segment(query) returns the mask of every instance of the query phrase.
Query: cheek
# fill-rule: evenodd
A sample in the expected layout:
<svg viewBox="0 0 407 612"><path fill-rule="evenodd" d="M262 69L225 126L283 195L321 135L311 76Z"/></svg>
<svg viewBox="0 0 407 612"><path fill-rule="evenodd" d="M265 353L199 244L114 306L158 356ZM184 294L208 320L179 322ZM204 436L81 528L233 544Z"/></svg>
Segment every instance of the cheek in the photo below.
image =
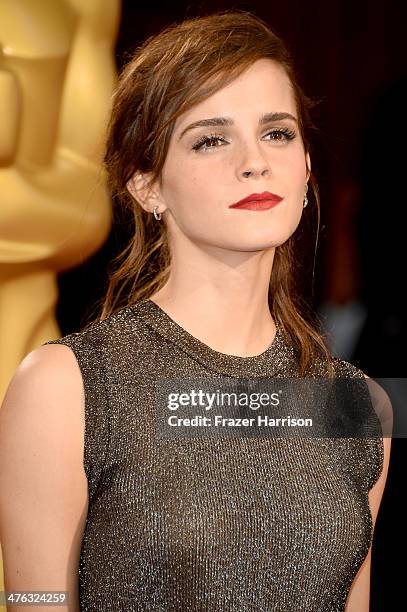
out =
<svg viewBox="0 0 407 612"><path fill-rule="evenodd" d="M210 168L200 168L198 173L197 168L190 168L184 167L177 177L167 180L164 196L167 204L175 213L185 214L189 214L190 211L197 212L197 206L204 213L210 213L216 207L216 203L221 196L219 187L223 182L219 176L219 163L217 170L212 172Z"/></svg>
<svg viewBox="0 0 407 612"><path fill-rule="evenodd" d="M199 236L202 232L206 233L208 227L215 227L219 221L219 211L217 207L216 190L212 182L205 178L198 176L185 168L183 168L179 176L172 179L169 176L163 193L166 203L170 211L168 218L169 228L171 228L176 232L175 226L186 234Z"/></svg>
<svg viewBox="0 0 407 612"><path fill-rule="evenodd" d="M306 161L303 149L301 147L297 155L293 156L292 161L292 167L291 171L293 176L293 180L300 185L305 187L307 172Z"/></svg>

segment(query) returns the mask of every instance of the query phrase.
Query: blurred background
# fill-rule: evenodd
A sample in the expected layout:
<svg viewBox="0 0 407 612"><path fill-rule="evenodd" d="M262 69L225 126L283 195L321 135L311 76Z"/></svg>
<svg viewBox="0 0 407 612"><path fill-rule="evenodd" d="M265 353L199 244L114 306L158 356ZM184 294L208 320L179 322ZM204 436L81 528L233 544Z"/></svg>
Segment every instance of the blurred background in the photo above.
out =
<svg viewBox="0 0 407 612"><path fill-rule="evenodd" d="M121 69L129 53L146 38L174 21L219 10L236 8L251 11L266 21L273 30L285 40L294 57L303 88L308 95L322 100L314 113L314 120L319 129L311 155L313 171L319 181L322 214L317 253L310 252L309 277L303 285L308 301L324 321L332 351L361 368L371 377L406 377L406 299L403 285L405 258L405 226L404 165L407 161L405 112L407 67L405 3L386 0L294 0L254 2L184 2L180 1L145 3L123 0L114 54L117 70ZM397 561L397 551L403 553L404 536L403 475L406 451L404 439L394 439L387 485L376 525L371 572L371 611L381 611L402 609L404 598L403 561ZM57 319L62 335L78 330L91 314L106 289L108 264L122 248L131 231L128 220L114 208L115 223L101 248L78 266L58 274Z"/></svg>

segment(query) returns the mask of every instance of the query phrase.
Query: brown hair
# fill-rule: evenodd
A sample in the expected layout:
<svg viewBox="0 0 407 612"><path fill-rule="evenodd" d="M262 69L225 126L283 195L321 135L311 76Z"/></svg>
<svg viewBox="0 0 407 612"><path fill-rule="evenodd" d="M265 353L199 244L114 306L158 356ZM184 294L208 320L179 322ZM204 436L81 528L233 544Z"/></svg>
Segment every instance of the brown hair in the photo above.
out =
<svg viewBox="0 0 407 612"><path fill-rule="evenodd" d="M114 96L108 129L104 161L110 189L118 204L128 210L134 223L134 233L126 246L112 262L116 266L114 271L109 270L109 281L97 320L103 320L119 309L148 298L165 284L170 270L170 255L165 224L159 223L136 202L125 187L135 172L150 173L149 187L160 178L176 118L193 106L203 101L236 78L257 59L267 58L279 63L289 77L295 99L300 132L306 152L310 150L310 132L317 129L311 120L310 111L319 102L306 96L299 83L290 54L285 44L261 19L249 12L238 10L227 10L204 16L191 18L167 27L157 34L148 38L137 48L123 69ZM328 365L328 375L333 375L331 357L323 336L315 323L307 322L302 313L305 305L300 297L299 277L301 257L297 253L296 231L285 243L276 248L269 290L269 305L273 318L281 324L298 355L301 376L321 357ZM316 204L319 233L320 215L319 189L312 172L308 181Z"/></svg>

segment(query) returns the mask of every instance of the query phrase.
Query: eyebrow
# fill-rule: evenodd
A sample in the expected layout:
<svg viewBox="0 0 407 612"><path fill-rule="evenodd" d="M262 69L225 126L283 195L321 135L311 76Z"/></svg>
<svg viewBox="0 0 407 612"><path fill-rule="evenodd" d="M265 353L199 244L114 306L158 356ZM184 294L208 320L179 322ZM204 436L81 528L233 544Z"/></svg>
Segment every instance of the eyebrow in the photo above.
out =
<svg viewBox="0 0 407 612"><path fill-rule="evenodd" d="M202 119L194 122L187 126L181 133L178 139L179 140L183 137L186 132L194 128L212 126L230 126L234 125L233 119L229 117L211 117L213 118ZM270 112L262 115L259 119L259 125L261 126L271 122L287 119L293 120L294 122L298 123L297 118L290 113L286 112Z"/></svg>

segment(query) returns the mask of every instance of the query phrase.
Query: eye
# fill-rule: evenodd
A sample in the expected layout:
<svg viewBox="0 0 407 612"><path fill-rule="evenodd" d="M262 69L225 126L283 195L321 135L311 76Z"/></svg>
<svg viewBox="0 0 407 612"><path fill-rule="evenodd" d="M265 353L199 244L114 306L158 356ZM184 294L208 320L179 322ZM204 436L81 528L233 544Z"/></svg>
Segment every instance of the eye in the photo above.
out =
<svg viewBox="0 0 407 612"><path fill-rule="evenodd" d="M294 139L296 135L296 131L288 128L277 128L279 129L274 129L267 133L266 136L270 134L276 134L283 135L284 139L284 140L289 141Z"/></svg>
<svg viewBox="0 0 407 612"><path fill-rule="evenodd" d="M214 134L210 134L209 136L205 135L198 139L192 147L193 150L197 151L202 149L205 150L212 149L218 147L207 147L208 143L212 143L218 141L226 142L224 138L220 135Z"/></svg>
<svg viewBox="0 0 407 612"><path fill-rule="evenodd" d="M199 151L201 150L206 152L218 148L215 142L227 142L222 135L218 134L210 134L209 136L205 135L201 137L197 140L191 148L195 151ZM272 135L277 135L283 138L272 138L271 140L277 142L287 142L294 139L296 136L296 131L288 128L277 128L268 132L265 136ZM211 146L207 146L211 143Z"/></svg>

